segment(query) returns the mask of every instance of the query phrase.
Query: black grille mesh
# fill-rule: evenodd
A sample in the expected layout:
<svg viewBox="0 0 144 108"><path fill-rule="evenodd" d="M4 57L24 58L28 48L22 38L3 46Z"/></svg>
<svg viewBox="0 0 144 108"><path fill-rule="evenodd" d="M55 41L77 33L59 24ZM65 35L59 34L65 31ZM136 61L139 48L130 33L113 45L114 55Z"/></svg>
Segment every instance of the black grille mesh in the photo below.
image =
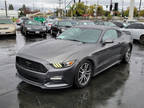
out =
<svg viewBox="0 0 144 108"><path fill-rule="evenodd" d="M29 60L24 58L18 57L16 57L16 63L24 68L34 71L42 73L46 73L48 71L46 67L41 64L34 61Z"/></svg>

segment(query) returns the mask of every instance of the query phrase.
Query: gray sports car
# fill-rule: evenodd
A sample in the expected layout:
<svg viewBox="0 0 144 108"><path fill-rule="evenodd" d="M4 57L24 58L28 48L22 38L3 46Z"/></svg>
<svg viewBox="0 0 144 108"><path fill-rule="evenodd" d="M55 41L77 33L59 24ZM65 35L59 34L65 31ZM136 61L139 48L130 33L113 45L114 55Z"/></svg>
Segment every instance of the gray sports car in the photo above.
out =
<svg viewBox="0 0 144 108"><path fill-rule="evenodd" d="M71 28L64 32L55 39L47 40L29 45L20 50L17 54L16 59L17 76L19 76L23 81L36 86L40 87L44 89L57 89L70 87L74 85L75 87L80 88L87 86L91 79L91 78L95 76L101 72L122 61L128 63L130 59L131 55L132 47L132 40L131 36L115 28L102 26L84 27L80 26Z"/></svg>

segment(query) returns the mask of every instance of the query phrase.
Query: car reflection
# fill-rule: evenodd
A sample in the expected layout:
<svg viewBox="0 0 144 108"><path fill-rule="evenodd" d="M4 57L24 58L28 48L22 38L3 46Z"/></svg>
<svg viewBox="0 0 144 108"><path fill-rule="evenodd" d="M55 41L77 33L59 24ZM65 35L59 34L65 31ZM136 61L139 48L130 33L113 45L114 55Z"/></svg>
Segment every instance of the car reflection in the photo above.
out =
<svg viewBox="0 0 144 108"><path fill-rule="evenodd" d="M19 108L99 108L97 107L101 108L105 107L108 103L109 102L108 100L112 98L117 91L124 88L125 83L127 80L129 76L129 65L127 64L119 64L107 70L101 74L97 76L92 80L90 85L87 87L83 89L75 89L71 88L62 90L42 90L38 88L27 84L22 82L22 83L19 84L17 88L18 90L18 96L17 94L19 101ZM119 105L121 100L119 100L117 104Z"/></svg>

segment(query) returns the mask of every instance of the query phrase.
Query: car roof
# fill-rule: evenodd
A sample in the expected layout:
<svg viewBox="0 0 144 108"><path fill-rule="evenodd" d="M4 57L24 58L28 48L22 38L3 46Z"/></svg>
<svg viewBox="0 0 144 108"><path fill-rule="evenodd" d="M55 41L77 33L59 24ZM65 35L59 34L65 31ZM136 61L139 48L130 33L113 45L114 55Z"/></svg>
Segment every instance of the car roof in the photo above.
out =
<svg viewBox="0 0 144 108"><path fill-rule="evenodd" d="M85 25L87 26L81 25L83 26L79 25L81 26L76 26L74 27L81 28L94 29L104 30L103 31L105 30L112 29L118 29L116 27L112 27L100 25Z"/></svg>
<svg viewBox="0 0 144 108"><path fill-rule="evenodd" d="M92 22L94 21L88 20L78 20L78 22Z"/></svg>

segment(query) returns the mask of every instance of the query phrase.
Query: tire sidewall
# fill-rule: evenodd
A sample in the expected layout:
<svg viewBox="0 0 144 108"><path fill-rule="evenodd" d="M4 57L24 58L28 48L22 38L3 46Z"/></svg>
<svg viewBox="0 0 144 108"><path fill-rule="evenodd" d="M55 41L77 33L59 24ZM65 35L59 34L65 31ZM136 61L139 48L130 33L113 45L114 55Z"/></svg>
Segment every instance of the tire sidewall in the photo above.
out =
<svg viewBox="0 0 144 108"><path fill-rule="evenodd" d="M144 35L141 35L140 38L140 42L143 46L144 45L144 41L141 40L141 36L142 37L144 38Z"/></svg>
<svg viewBox="0 0 144 108"><path fill-rule="evenodd" d="M85 86L79 84L78 79L79 73L79 69L84 63L88 63L91 67L91 68L93 72L92 63L91 62L87 60L84 60L80 62L76 68L76 73L74 79L74 86L77 88L83 88L87 86L91 80L92 72L91 73L89 81L88 80L87 84L83 85Z"/></svg>
<svg viewBox="0 0 144 108"><path fill-rule="evenodd" d="M130 61L132 49L129 45L128 47L125 54L124 53L124 57L123 62L125 63L129 63ZM126 57L126 55L129 49L130 49L130 54L129 61Z"/></svg>

